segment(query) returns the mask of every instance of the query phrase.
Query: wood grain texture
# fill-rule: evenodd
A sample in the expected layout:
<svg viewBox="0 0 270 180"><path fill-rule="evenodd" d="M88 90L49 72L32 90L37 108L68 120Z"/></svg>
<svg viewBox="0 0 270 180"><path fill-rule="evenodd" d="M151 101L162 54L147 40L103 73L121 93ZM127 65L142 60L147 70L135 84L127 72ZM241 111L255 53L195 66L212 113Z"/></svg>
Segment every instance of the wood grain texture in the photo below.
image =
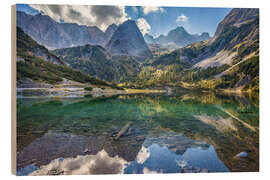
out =
<svg viewBox="0 0 270 180"><path fill-rule="evenodd" d="M16 175L16 5L12 5L11 10L11 55L11 69L12 67L11 74L11 102L11 129L11 152L11 173L15 175Z"/></svg>

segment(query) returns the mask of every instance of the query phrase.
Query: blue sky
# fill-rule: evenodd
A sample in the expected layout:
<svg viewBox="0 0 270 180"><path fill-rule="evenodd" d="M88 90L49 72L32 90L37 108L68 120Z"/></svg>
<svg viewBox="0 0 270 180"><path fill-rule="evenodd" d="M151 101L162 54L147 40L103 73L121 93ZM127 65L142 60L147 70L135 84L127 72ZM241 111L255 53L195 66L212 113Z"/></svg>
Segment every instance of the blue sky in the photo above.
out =
<svg viewBox="0 0 270 180"><path fill-rule="evenodd" d="M119 13L117 8L113 8L107 7L106 12L106 16L104 16L104 11L102 11L102 8L96 9L89 7L89 14L83 14L83 13L87 7L83 8L70 6L65 7L63 6L59 6L63 11L58 14L54 10L55 8L38 5L30 5L22 4L17 6L17 10L26 12L26 13L34 15L40 12L50 16L54 19L59 21L64 19L65 22L74 22L80 24L91 25L95 25L99 27L104 30L109 24L114 23L118 24L127 18L132 19L138 22L138 19L140 19L140 24L138 23L139 28L145 33L148 33L156 37L161 34L166 35L170 30L175 28L179 26L183 26L189 33L196 34L200 34L203 32L208 32L212 37L214 34L216 29L219 22L230 12L231 8L202 8L180 7L133 7L127 6L123 8L119 7ZM81 10L82 16L78 17L78 21L73 18L71 19L69 15L70 9L80 12ZM91 15L98 18L94 22L86 19L91 19Z"/></svg>
<svg viewBox="0 0 270 180"><path fill-rule="evenodd" d="M157 36L157 35L162 34L167 34L170 30L175 28L179 26L183 26L187 31L194 34L196 33L201 34L202 32L206 32L210 33L210 36L214 34L218 24L230 11L230 8L199 8L177 7L163 7L163 12L157 12L146 14L144 14L141 7L138 7L140 10L136 12L132 11L132 7L127 7L126 10L129 15L134 19L139 19L137 18L143 17L148 22L151 27L150 34ZM182 16L180 15L184 15L181 17L186 17L186 20L182 19L182 21L177 21L177 17Z"/></svg>

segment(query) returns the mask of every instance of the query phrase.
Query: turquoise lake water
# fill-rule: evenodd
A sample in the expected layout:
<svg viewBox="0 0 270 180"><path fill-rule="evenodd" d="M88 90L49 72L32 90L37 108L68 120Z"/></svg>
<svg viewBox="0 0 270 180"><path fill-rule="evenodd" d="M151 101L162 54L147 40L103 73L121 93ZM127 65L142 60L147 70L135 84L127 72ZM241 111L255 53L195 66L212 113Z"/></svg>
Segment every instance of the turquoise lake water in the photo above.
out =
<svg viewBox="0 0 270 180"><path fill-rule="evenodd" d="M207 172L259 171L259 104L257 99L252 96L245 96L208 93L182 93L169 95L165 94L151 94L121 95L109 97L97 97L50 98L44 97L39 98L25 97L17 98L17 175L74 174L88 174L155 173ZM113 138L127 123L132 123L126 133L117 140ZM246 152L249 156L242 158L235 157L241 152Z"/></svg>

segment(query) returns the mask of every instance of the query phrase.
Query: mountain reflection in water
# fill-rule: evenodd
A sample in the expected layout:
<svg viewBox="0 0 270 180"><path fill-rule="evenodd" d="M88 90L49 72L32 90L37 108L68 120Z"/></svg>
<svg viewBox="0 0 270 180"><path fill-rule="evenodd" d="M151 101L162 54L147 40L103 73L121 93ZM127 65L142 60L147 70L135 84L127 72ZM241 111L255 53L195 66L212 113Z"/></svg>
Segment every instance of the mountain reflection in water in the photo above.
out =
<svg viewBox="0 0 270 180"><path fill-rule="evenodd" d="M22 151L21 156L30 156L40 163L46 161L46 157L43 155L49 152L48 156L51 157L55 155L55 157L61 157L53 160L48 164L40 167L40 169L35 168L33 172L26 172L30 175L53 175L62 174L66 175L75 174L111 174L134 173L172 173L181 172L185 167L192 166L196 167L198 170L202 169L206 169L213 172L225 172L229 170L226 167L218 158L213 147L205 143L206 142L195 141L180 134L171 133L162 135L161 137L149 138L145 140L138 152L134 160L129 162L125 159L121 157L121 154L113 156L114 152L109 149L103 149L96 153L86 152L83 148L94 148L87 145L87 137L77 137L70 134L50 132L43 137L32 143L29 147ZM69 154L67 158L61 158L65 154ZM76 154L82 154L75 157L71 157ZM49 144L50 149L46 148ZM38 150L34 148L38 146ZM131 147L125 153L130 153L128 151Z"/></svg>
<svg viewBox="0 0 270 180"><path fill-rule="evenodd" d="M90 174L155 173L200 172L254 171L258 171L259 165L258 131L259 117L258 101L244 96L207 94L191 94L149 95L125 95L107 98L64 98L60 99L46 98L41 99L25 98L17 99L17 175L23 175ZM113 137L126 123L132 121L130 129L116 142ZM249 153L247 158L235 158L235 155L243 151Z"/></svg>

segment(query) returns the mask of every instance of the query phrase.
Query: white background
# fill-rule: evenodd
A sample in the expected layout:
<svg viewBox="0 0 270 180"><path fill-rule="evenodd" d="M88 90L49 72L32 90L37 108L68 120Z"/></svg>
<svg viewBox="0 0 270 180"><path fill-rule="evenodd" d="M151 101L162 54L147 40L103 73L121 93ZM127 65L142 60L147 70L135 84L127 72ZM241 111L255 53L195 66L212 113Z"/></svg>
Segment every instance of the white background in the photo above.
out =
<svg viewBox="0 0 270 180"><path fill-rule="evenodd" d="M0 96L0 139L0 155L1 159L0 164L0 179L21 179L32 178L43 179L47 178L70 179L78 178L83 179L115 179L119 180L126 179L165 179L213 179L218 180L227 179L257 179L270 178L269 158L270 151L269 147L270 141L270 107L269 100L270 88L269 84L270 80L270 58L269 54L270 50L270 37L269 39L270 30L269 26L270 22L270 6L267 0L94 0L30 0L18 1L14 0L1 1L0 11L1 15L0 26L1 35L0 42ZM260 173L223 173L201 174L182 174L134 175L102 175L80 176L72 176L50 177L45 176L41 177L17 177L11 174L11 5L16 4L16 3L41 4L75 4L120 5L134 5L157 6L203 7L243 7L260 8Z"/></svg>

